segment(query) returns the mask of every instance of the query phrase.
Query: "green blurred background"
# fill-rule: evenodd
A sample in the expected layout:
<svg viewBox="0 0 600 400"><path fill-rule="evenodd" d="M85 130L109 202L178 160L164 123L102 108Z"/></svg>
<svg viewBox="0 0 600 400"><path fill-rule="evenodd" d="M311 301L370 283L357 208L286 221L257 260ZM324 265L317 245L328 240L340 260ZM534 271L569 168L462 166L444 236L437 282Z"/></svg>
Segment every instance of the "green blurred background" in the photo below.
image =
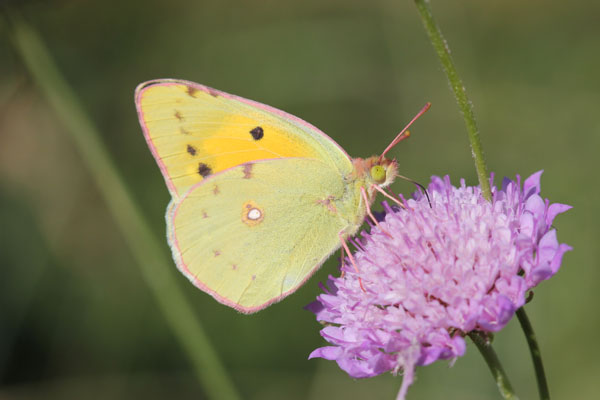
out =
<svg viewBox="0 0 600 400"><path fill-rule="evenodd" d="M113 160L157 237L164 237L164 210L170 198L138 125L132 92L140 81L167 77L187 79L278 107L315 124L355 156L369 156L380 151L427 100L434 106L413 128L413 136L391 152L399 159L401 173L426 184L430 175L449 174L455 183L463 176L469 184L477 184L463 122L412 1L216 1L59 1L8 2L41 34L79 100L101 132ZM63 123L37 88L12 45L8 25L2 19L0 31L0 399L52 399L205 398L206 392L196 379L190 363L158 307ZM555 221L560 241L573 246L557 276L541 284L527 310L538 335L553 398L597 399L600 392L598 258L599 220L598 215L597 154L600 149L600 50L600 3L593 1L437 1L431 4L474 104L490 170L501 176L528 175L543 168L542 196L576 207ZM283 302L248 317L219 304L192 286L171 264L163 266L174 275L244 399L296 399L395 398L401 378L386 375L366 380L352 380L331 361L306 359L310 351L324 344L313 315L301 308L319 293L318 283L337 271L335 256L304 287ZM484 360L469 342L467 354L450 369L445 361L417 369L417 380L409 390L409 399L500 399ZM533 372L524 337L515 318L495 339L495 347L522 400L537 397ZM392 189L409 194L413 187L400 181ZM169 252L165 239L161 251Z"/></svg>

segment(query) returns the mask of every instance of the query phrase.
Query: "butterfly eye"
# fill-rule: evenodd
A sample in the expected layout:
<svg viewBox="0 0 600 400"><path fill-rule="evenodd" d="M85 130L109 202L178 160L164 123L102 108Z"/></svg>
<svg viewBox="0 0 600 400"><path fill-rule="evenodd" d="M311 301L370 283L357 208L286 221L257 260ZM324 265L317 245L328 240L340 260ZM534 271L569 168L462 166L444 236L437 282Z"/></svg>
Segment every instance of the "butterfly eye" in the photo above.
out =
<svg viewBox="0 0 600 400"><path fill-rule="evenodd" d="M386 181L386 172L385 168L380 165L376 165L372 167L370 172L371 176L376 182L380 184Z"/></svg>

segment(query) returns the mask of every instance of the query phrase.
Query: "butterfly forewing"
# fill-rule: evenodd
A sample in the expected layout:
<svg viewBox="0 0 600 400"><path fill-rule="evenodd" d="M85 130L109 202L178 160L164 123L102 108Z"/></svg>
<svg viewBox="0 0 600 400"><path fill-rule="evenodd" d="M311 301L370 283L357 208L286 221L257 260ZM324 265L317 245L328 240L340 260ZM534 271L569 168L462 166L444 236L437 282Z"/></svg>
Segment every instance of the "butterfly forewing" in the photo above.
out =
<svg viewBox="0 0 600 400"><path fill-rule="evenodd" d="M163 80L144 83L136 90L136 103L140 120L148 143L159 165L174 199L181 197L192 186L211 175L237 165L250 161L265 159L297 157L317 159L329 165L340 174L344 175L353 171L350 159L336 143L313 126L280 110L187 81Z"/></svg>

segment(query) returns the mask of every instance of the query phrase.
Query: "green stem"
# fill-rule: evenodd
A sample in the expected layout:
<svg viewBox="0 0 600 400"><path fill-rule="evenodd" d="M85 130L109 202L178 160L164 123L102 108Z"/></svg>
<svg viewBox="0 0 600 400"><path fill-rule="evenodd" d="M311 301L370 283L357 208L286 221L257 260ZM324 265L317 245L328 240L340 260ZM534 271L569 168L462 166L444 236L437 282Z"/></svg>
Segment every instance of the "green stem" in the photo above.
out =
<svg viewBox="0 0 600 400"><path fill-rule="evenodd" d="M215 399L236 399L240 398L211 344L195 312L183 295L173 273L175 269L168 267L172 262L162 249L163 245L152 232L146 220L141 215L100 138L100 134L83 109L79 100L56 66L51 55L36 31L18 16L11 15L11 29L15 48L20 54L27 69L65 126L101 193L135 259L140 270L168 324L191 362L200 381L208 396Z"/></svg>
<svg viewBox="0 0 600 400"><path fill-rule="evenodd" d="M428 35L435 49L452 88L465 122L479 181L483 196L491 201L491 193L487 169L477 127L472 109L472 105L467 96L465 88L457 72L451 57L449 48L441 32L432 15L429 0L414 0ZM541 400L549 400L549 393L541 358L541 354L532 328L523 308L517 310L517 315L527 339L534 365Z"/></svg>
<svg viewBox="0 0 600 400"><path fill-rule="evenodd" d="M550 396L540 351L535 333L523 307L521 307L516 312L520 324L525 334L530 351L536 375L540 400L549 400Z"/></svg>
<svg viewBox="0 0 600 400"><path fill-rule="evenodd" d="M499 360L489 341L487 339L481 332L475 331L471 331L469 336L475 344L485 360L495 380L500 393L504 399L519 400L515 393L504 370L503 369Z"/></svg>
<svg viewBox="0 0 600 400"><path fill-rule="evenodd" d="M429 0L414 0L430 40L437 53L463 116L467 130L473 157L483 197L491 202L491 193L488 173L483 151L471 103L467 97L466 90L457 72L451 57L449 48L441 32L432 15L431 9L429 5Z"/></svg>

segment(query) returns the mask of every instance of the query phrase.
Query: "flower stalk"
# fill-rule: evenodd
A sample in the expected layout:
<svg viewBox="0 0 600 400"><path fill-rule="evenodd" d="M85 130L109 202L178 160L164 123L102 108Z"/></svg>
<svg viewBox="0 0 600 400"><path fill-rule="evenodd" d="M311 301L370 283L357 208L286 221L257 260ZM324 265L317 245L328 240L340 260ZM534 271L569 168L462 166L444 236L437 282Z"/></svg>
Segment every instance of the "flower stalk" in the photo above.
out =
<svg viewBox="0 0 600 400"><path fill-rule="evenodd" d="M471 331L468 335L481 353L489 368L496 382L499 391L504 399L511 400L518 400L518 399L500 362L496 354L491 345L491 343L483 332L475 331Z"/></svg>
<svg viewBox="0 0 600 400"><path fill-rule="evenodd" d="M534 366L538 388L539 396L540 400L549 400L550 396L541 356L541 352L532 326L527 316L523 307L521 307L516 312L520 324L525 334L530 351Z"/></svg>
<svg viewBox="0 0 600 400"><path fill-rule="evenodd" d="M482 190L483 197L491 202L491 193L489 181L489 176L474 114L472 104L468 98L464 85L458 74L451 56L449 47L433 17L429 4L429 0L414 0L429 38L439 58L464 119L480 186Z"/></svg>

